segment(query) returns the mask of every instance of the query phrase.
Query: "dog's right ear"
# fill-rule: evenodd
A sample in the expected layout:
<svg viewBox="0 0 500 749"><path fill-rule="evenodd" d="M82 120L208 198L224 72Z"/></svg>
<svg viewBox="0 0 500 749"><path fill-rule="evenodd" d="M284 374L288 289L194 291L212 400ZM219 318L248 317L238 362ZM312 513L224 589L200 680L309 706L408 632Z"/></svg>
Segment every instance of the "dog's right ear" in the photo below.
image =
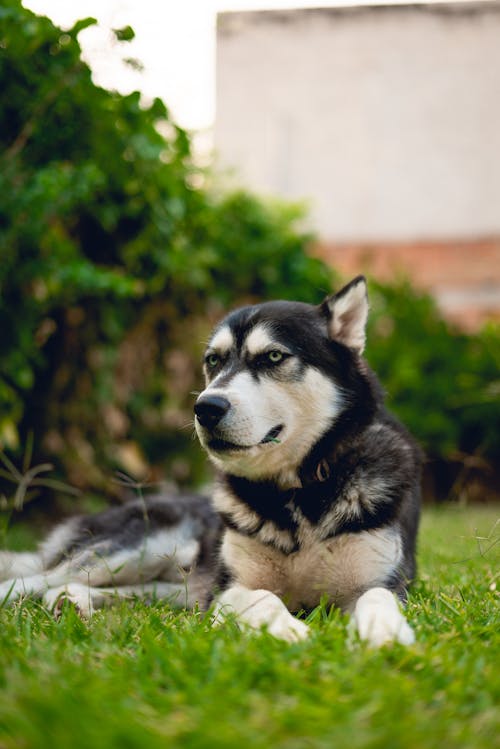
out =
<svg viewBox="0 0 500 749"><path fill-rule="evenodd" d="M367 294L366 279L361 275L354 279L337 293L327 297L320 306L320 310L327 319L329 337L347 346L360 355L362 354L365 346L366 335L365 331L369 308Z"/></svg>

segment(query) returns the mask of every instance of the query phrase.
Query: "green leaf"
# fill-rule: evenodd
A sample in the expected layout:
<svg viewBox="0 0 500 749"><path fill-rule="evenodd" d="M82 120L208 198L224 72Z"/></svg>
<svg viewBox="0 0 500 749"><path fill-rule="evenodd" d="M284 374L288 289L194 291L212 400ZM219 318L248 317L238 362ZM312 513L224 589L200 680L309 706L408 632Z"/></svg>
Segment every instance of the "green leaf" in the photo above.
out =
<svg viewBox="0 0 500 749"><path fill-rule="evenodd" d="M130 41L135 38L135 33L133 29L130 25L128 25L120 29L114 29L112 30L115 36L118 41Z"/></svg>
<svg viewBox="0 0 500 749"><path fill-rule="evenodd" d="M71 28L67 33L74 37L75 37L83 30L97 24L97 19L92 17L87 17L77 21Z"/></svg>

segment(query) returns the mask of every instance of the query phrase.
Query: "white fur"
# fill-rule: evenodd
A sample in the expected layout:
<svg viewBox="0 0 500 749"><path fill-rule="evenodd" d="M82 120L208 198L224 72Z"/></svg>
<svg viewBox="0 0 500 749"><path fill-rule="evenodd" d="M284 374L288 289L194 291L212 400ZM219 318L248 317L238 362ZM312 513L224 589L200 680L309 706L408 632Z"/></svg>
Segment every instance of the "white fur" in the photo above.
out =
<svg viewBox="0 0 500 749"><path fill-rule="evenodd" d="M250 510L248 506L236 501L232 492L228 492L222 485L215 487L214 492L213 500L216 508L219 512L231 515L233 522L237 523L239 527L248 532L252 532L260 525L261 521L260 517L257 513Z"/></svg>
<svg viewBox="0 0 500 749"><path fill-rule="evenodd" d="M0 583L0 604L5 604L25 595L32 595L39 596L49 587L46 574L42 573L41 574L31 575L14 579L10 579ZM64 579L62 576L57 577L54 575L55 584L61 584Z"/></svg>
<svg viewBox="0 0 500 749"><path fill-rule="evenodd" d="M0 551L0 580L7 580L19 577L29 576L43 571L43 561L41 555L36 552L16 552Z"/></svg>
<svg viewBox="0 0 500 749"><path fill-rule="evenodd" d="M47 589L43 595L43 604L57 616L60 614L63 602L67 601L76 607L82 617L89 618L93 615L95 608L99 607L99 604L104 605L105 601L105 597L101 590L79 583L72 582L60 586ZM102 596L102 601L97 599ZM98 590L98 597L96 594Z"/></svg>
<svg viewBox="0 0 500 749"><path fill-rule="evenodd" d="M62 548L66 548L68 544L74 536L79 520L77 516L68 519L58 524L49 534L40 546L40 553L45 567L50 559L58 557Z"/></svg>
<svg viewBox="0 0 500 749"><path fill-rule="evenodd" d="M374 647L379 647L387 643L398 642L404 645L411 645L414 641L414 634L400 610L394 595L389 590L379 587L374 587L366 592L357 600L354 610L354 620L360 636L364 640Z"/></svg>
<svg viewBox="0 0 500 749"><path fill-rule="evenodd" d="M250 356L254 356L260 353L271 349L275 343L271 334L271 332L265 324L261 324L254 327L246 337L244 347L246 351Z"/></svg>
<svg viewBox="0 0 500 749"><path fill-rule="evenodd" d="M216 623L222 622L227 615L235 615L239 621L255 629L265 628L275 637L290 642L295 642L306 638L309 634L308 626L291 615L282 601L275 595L267 590L251 590L241 585L233 585L224 592L218 599L214 612L214 619Z"/></svg>
<svg viewBox="0 0 500 749"><path fill-rule="evenodd" d="M227 353L234 345L235 341L232 333L228 325L224 325L218 330L210 341L209 350L222 354Z"/></svg>

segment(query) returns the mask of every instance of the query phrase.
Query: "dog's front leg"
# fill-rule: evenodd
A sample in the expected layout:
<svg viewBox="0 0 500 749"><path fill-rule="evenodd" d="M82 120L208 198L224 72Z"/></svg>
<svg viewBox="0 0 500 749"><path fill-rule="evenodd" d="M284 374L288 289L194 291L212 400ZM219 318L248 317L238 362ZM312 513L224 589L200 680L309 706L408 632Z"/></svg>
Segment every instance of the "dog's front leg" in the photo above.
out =
<svg viewBox="0 0 500 749"><path fill-rule="evenodd" d="M214 623L220 623L228 613L233 615L241 622L255 629L266 627L267 631L275 637L290 642L295 642L306 638L310 632L306 624L292 616L280 598L271 592L263 589L252 590L237 584L230 587L217 598L214 613Z"/></svg>
<svg viewBox="0 0 500 749"><path fill-rule="evenodd" d="M350 608L353 614L355 624L361 638L374 647L378 647L391 642L397 642L407 645L414 643L414 634L401 611L395 596L390 590L380 587L375 587L368 590L357 599Z"/></svg>

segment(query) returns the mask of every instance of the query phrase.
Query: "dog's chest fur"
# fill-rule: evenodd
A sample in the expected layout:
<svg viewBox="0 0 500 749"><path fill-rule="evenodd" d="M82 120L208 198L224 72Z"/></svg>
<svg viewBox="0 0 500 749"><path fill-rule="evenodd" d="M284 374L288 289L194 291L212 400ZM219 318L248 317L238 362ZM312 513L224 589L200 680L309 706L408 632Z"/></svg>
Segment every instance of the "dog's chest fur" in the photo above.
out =
<svg viewBox="0 0 500 749"><path fill-rule="evenodd" d="M383 585L398 566L402 554L400 536L388 527L356 534L344 534L321 542L311 530L309 541L297 551L287 555L273 546L262 543L255 538L246 537L235 531L226 530L221 551L222 557L234 581L251 589L266 589L281 597L290 610L310 609L317 605L323 597L345 610L349 610L351 603L365 590L376 585Z"/></svg>

